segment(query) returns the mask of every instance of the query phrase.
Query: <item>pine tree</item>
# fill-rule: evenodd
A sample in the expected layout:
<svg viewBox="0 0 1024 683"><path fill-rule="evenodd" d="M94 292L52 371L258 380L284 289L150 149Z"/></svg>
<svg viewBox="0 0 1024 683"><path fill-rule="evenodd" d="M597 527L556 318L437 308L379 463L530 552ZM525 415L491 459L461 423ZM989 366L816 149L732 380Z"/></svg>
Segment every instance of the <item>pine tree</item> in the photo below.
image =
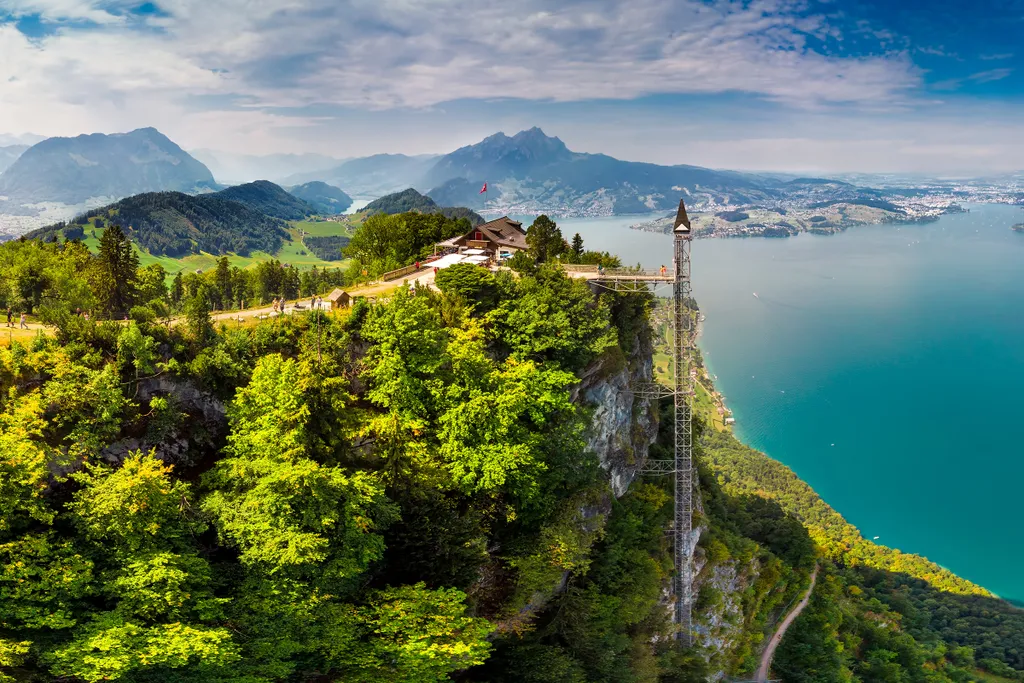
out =
<svg viewBox="0 0 1024 683"><path fill-rule="evenodd" d="M526 239L531 254L539 264L560 256L565 252L566 246L564 239L556 223L545 215L539 215L528 229Z"/></svg>
<svg viewBox="0 0 1024 683"><path fill-rule="evenodd" d="M184 288L182 275L181 271L177 271L173 280L170 293L171 300L174 305L178 305L181 301L184 295Z"/></svg>
<svg viewBox="0 0 1024 683"><path fill-rule="evenodd" d="M135 302L138 280L139 258L127 236L119 226L115 225L106 229L100 239L99 251L97 265L96 292L100 307L107 315L114 316L127 312Z"/></svg>
<svg viewBox="0 0 1024 683"><path fill-rule="evenodd" d="M233 300L232 291L232 279L228 257L222 256L218 261L215 277L217 287L219 291L219 298L222 308L227 308Z"/></svg>
<svg viewBox="0 0 1024 683"><path fill-rule="evenodd" d="M205 283L201 283L195 294L185 305L185 311L188 328L193 339L202 346L213 337L215 332L210 313L211 307L209 299L209 288Z"/></svg>
<svg viewBox="0 0 1024 683"><path fill-rule="evenodd" d="M577 231L572 239L571 252L571 261L574 263L579 263L584 253L584 246L583 239Z"/></svg>

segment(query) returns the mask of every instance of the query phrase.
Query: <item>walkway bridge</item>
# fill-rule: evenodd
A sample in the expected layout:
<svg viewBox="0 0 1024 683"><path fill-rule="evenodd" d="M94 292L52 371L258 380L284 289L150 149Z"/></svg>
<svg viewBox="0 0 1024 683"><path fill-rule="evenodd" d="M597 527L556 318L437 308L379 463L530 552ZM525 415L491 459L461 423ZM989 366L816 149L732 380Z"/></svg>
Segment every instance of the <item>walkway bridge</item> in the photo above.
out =
<svg viewBox="0 0 1024 683"><path fill-rule="evenodd" d="M563 268L570 277L596 282L608 289L619 291L627 291L674 284L676 280L676 275L674 269L656 269L652 270L637 268L602 268L596 265L563 264Z"/></svg>

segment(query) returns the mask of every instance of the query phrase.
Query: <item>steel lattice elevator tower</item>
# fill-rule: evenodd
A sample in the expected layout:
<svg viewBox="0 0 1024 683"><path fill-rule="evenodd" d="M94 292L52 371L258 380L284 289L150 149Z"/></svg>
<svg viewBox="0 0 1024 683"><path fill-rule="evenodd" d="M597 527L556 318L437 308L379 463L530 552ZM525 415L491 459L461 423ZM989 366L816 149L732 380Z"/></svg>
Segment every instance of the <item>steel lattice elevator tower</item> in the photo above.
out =
<svg viewBox="0 0 1024 683"><path fill-rule="evenodd" d="M692 614L693 544L691 540L693 496L692 413L693 387L692 360L694 355L695 321L691 291L691 225L682 199L673 226L673 272L626 269L605 270L599 267L591 281L597 286L614 291L649 292L651 288L671 284L673 290L670 319L673 368L672 387L666 387L650 380L632 387L635 396L655 400L672 395L674 403L674 456L672 460L648 460L642 470L645 474L674 476L674 517L672 530L675 571L672 588L675 599L674 616L677 625L676 642L692 645Z"/></svg>
<svg viewBox="0 0 1024 683"><path fill-rule="evenodd" d="M688 645L692 645L692 580L693 562L691 541L692 519L693 462L692 453L692 406L693 382L691 366L694 325L691 290L691 228L682 199L673 228L674 242L674 265L672 335L674 378L673 394L674 404L674 519L673 536L676 565L675 586L677 632L676 637Z"/></svg>

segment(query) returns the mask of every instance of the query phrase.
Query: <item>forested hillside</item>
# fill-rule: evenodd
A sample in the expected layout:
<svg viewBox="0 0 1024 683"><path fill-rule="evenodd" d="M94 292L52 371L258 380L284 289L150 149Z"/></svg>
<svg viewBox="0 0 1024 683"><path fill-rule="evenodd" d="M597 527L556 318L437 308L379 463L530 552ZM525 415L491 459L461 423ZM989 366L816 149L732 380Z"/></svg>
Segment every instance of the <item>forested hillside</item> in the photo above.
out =
<svg viewBox="0 0 1024 683"><path fill-rule="evenodd" d="M218 255L230 252L245 255L257 250L275 254L287 235L285 222L238 203L213 194L193 196L175 192L162 192L137 195L86 213L72 221L71 225L120 225L138 245L156 255L181 256L202 251ZM30 232L28 238L48 238L58 233L63 224Z"/></svg>
<svg viewBox="0 0 1024 683"><path fill-rule="evenodd" d="M288 188L289 193L308 203L319 213L325 215L334 215L342 213L352 205L352 198L339 188L317 181Z"/></svg>
<svg viewBox="0 0 1024 683"><path fill-rule="evenodd" d="M813 628L806 626L785 641L782 654L789 680L820 680L796 675L797 670L810 664L800 656L800 648L833 653L831 664L838 667L844 660L851 669L869 671L847 655L841 655L844 632L864 630L864 613L873 604L893 613L886 618L899 625L905 636L892 639L890 651L908 647L912 638L924 643L940 643L956 659L982 662L990 670L1024 679L1024 611L919 556L900 552L868 541L785 466L738 442L730 434L711 432L705 442L703 459L724 490L735 495L760 495L775 501L805 524L824 557L834 562L834 569L821 586L828 599L817 598L806 621L822 620ZM868 676L863 680L890 680Z"/></svg>
<svg viewBox="0 0 1024 683"><path fill-rule="evenodd" d="M582 241L567 246L551 220L537 221L513 273L459 264L437 274L437 289L399 287L338 313L313 312L218 328L209 315L213 307L325 291L346 281L338 272L303 273L270 261L243 272L222 259L215 271L178 277L168 290L158 266L142 268L119 227L107 228L96 256L77 241L17 241L0 245L0 306L27 309L52 326L51 333L0 347L0 681L253 682L281 681L425 682L455 680L485 683L696 682L725 676L749 680L762 645L819 564L819 589L778 652L776 671L788 681L971 681L979 668L1023 679L1021 612L924 560L870 545L785 468L698 421L694 648L675 647L669 610L671 481L637 476L646 457L665 458L671 451L671 405L633 395L632 385L651 379L654 338L649 319L655 300L648 294L598 291L565 275L556 260L583 250ZM456 223L441 216L410 214L369 218L352 237L369 266L414 253Z"/></svg>
<svg viewBox="0 0 1024 683"><path fill-rule="evenodd" d="M273 183L263 180L252 182L227 188L215 194L219 198L240 203L257 212L276 218L287 220L299 220L319 212L317 208Z"/></svg>
<svg viewBox="0 0 1024 683"><path fill-rule="evenodd" d="M428 214L439 214L454 220L465 218L474 226L484 222L483 218L470 209L462 206L440 206L429 196L419 193L414 189L410 188L402 191L381 197L364 207L363 212L368 215L381 214L389 215L412 212Z"/></svg>

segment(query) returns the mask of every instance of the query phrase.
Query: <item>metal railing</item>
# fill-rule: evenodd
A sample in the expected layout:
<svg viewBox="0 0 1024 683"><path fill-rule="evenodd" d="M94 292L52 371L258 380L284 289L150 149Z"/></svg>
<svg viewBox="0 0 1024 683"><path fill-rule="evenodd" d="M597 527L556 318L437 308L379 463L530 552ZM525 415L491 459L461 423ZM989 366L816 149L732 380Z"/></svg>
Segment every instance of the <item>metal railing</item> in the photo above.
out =
<svg viewBox="0 0 1024 683"><path fill-rule="evenodd" d="M667 268L663 271L659 269L625 268L601 268L597 265L563 264L562 267L567 273L572 274L594 275L597 279L628 279L674 281L675 277L674 271Z"/></svg>

